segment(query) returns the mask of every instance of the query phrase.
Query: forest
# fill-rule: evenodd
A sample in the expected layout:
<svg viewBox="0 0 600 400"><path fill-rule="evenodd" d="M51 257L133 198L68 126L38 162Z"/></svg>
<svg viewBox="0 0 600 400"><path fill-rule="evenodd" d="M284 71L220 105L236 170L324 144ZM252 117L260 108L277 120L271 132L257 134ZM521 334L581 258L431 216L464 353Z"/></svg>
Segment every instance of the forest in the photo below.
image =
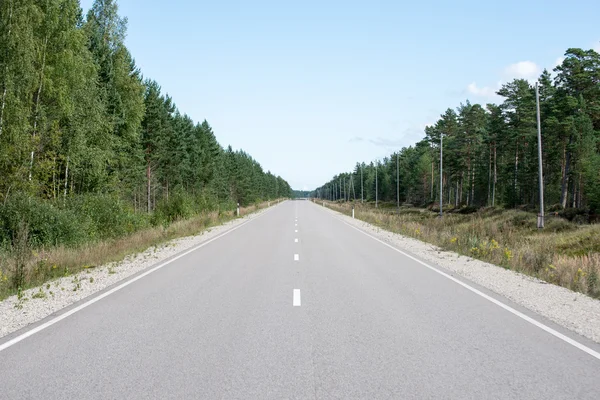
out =
<svg viewBox="0 0 600 400"><path fill-rule="evenodd" d="M159 83L143 75L125 44L128 19L119 15L116 0L96 0L85 16L78 0L3 0L0 4L0 248L10 251L21 234L28 246L67 245L126 235L146 227L168 223L209 210L233 210L238 202L242 206L292 195L291 188L283 178L263 169L259 163L244 151L221 147L208 121L196 122L177 108L173 98L162 91Z"/></svg>
<svg viewBox="0 0 600 400"><path fill-rule="evenodd" d="M379 161L367 163L357 162L353 171L339 174L313 192L313 196L331 200L350 200L379 201L420 206L439 206L440 156L440 136L443 135L443 206L451 209L491 207L516 208L534 211L539 205L538 155L535 84L522 79L516 79L502 85L497 94L503 98L502 104L473 104L468 101L454 109L449 107L434 125L425 128L424 138L413 146L404 148ZM537 81L539 87L542 142L543 179L546 210L560 212L572 210L571 215L588 215L600 213L600 55L593 50L570 48L565 53L563 62L550 72L545 69Z"/></svg>

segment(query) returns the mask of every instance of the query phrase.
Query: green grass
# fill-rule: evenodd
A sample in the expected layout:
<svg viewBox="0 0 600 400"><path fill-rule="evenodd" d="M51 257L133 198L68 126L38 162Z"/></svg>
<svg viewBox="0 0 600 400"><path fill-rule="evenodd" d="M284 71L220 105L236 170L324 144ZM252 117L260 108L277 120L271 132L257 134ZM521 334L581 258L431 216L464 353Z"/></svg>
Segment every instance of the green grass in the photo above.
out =
<svg viewBox="0 0 600 400"><path fill-rule="evenodd" d="M545 229L539 230L536 226L536 214L518 210L509 210L498 208L487 208L468 214L462 214L458 212L446 213L440 219L437 213L424 209L401 207L399 211L395 208L385 206L377 210L370 204L355 204L355 217L387 230L434 244L446 250L452 251L534 276L550 283L559 285L600 299L600 224L579 225L558 217L547 217ZM352 205L348 203L328 203L329 207L350 216Z"/></svg>

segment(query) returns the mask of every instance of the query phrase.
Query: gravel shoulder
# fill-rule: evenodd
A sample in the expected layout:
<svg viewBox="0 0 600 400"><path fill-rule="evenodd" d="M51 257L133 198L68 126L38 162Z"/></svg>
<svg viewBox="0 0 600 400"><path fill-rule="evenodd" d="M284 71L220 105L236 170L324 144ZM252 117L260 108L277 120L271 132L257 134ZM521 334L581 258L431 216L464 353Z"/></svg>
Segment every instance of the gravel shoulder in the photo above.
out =
<svg viewBox="0 0 600 400"><path fill-rule="evenodd" d="M78 273L50 281L41 286L23 291L21 300L15 295L0 301L0 338L45 318L54 313L154 265L166 259L211 239L239 225L256 218L276 205L208 229L195 236L184 237L166 242L158 246L151 247L140 253L127 256L124 260L85 270Z"/></svg>
<svg viewBox="0 0 600 400"><path fill-rule="evenodd" d="M533 277L439 248L431 244L391 232L325 207L326 210L351 225L361 229L366 232L393 246L413 254L421 259L432 263L450 272L455 273L504 297L564 327L600 344L600 301L585 295L559 286L553 285Z"/></svg>

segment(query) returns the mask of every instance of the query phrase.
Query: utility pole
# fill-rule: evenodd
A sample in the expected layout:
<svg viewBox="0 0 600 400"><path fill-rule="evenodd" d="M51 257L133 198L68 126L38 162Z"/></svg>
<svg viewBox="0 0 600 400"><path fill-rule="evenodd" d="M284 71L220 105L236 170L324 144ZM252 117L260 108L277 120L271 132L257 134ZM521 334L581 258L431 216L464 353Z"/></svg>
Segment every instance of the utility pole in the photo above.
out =
<svg viewBox="0 0 600 400"><path fill-rule="evenodd" d="M397 204L398 212L400 208L399 189L399 151L397 154L397 192Z"/></svg>
<svg viewBox="0 0 600 400"><path fill-rule="evenodd" d="M375 165L376 171L376 208L378 208L378 162L377 160Z"/></svg>
<svg viewBox="0 0 600 400"><path fill-rule="evenodd" d="M361 162L361 203L364 203L364 197L363 180L363 166Z"/></svg>
<svg viewBox="0 0 600 400"><path fill-rule="evenodd" d="M439 202L440 210L440 219L443 215L443 134L444 133L440 132L440 204Z"/></svg>
<svg viewBox="0 0 600 400"><path fill-rule="evenodd" d="M536 82L535 89L536 95L537 117L538 149L539 171L539 190L540 212L538 216L537 227L540 229L544 228L544 192L543 171L542 152L541 129L540 105L539 100L539 95L538 82Z"/></svg>

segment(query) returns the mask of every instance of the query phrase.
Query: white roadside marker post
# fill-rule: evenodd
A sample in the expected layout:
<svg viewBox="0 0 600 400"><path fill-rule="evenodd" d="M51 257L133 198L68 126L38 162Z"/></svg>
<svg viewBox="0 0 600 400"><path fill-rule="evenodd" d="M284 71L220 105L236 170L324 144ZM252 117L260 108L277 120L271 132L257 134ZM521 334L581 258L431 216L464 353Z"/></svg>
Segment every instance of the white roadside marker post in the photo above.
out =
<svg viewBox="0 0 600 400"><path fill-rule="evenodd" d="M237 203L237 208L236 213L237 211L237 217L241 216L240 215L240 212L239 203Z"/></svg>
<svg viewBox="0 0 600 400"><path fill-rule="evenodd" d="M355 213L354 204L352 207L352 217L354 220L355 217Z"/></svg>

